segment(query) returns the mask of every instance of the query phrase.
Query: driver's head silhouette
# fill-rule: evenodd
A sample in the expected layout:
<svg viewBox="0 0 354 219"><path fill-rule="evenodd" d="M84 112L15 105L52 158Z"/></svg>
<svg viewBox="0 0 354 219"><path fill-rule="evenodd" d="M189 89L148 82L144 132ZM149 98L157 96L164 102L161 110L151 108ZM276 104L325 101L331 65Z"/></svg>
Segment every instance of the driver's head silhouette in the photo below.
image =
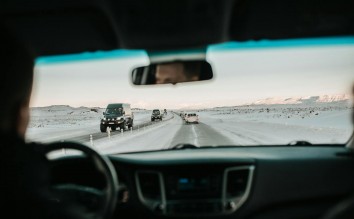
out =
<svg viewBox="0 0 354 219"><path fill-rule="evenodd" d="M0 85L0 96L1 100L0 115L0 132L5 133L12 133L24 138L29 120L29 106L32 88L34 63L34 57L27 45L20 40L11 32L2 26L2 29L0 36L1 45L0 43Z"/></svg>

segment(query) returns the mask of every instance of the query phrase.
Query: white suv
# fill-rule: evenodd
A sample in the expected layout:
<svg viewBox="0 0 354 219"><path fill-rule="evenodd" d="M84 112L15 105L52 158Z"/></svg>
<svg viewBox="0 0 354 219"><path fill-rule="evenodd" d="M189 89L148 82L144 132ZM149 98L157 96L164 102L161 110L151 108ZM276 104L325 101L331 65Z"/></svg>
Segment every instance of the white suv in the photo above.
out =
<svg viewBox="0 0 354 219"><path fill-rule="evenodd" d="M188 125L190 123L194 123L198 124L199 122L199 118L197 114L193 113L190 113L185 116L185 121Z"/></svg>

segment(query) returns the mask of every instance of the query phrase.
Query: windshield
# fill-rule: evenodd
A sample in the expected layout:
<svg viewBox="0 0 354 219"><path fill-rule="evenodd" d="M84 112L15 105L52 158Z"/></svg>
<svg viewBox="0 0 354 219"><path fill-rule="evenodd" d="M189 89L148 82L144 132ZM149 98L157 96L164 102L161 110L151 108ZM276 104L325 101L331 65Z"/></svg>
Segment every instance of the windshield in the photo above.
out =
<svg viewBox="0 0 354 219"><path fill-rule="evenodd" d="M122 115L122 108L109 108L107 109L106 110L106 115Z"/></svg>
<svg viewBox="0 0 354 219"><path fill-rule="evenodd" d="M136 66L149 64L148 58L143 51L130 51L126 56L124 51L115 51L115 55L100 56L79 55L52 57L44 57L37 60L33 98L31 105L31 119L26 138L30 141L48 142L66 140L77 141L94 147L102 153L115 153L167 149L181 143L199 146L221 146L286 145L294 141L305 141L315 144L345 144L353 132L351 121L352 102L351 90L354 80L354 38L330 38L329 39L291 40L230 43L210 46L207 51L207 59L212 65L215 77L211 81L187 83L174 85L142 86L136 87L130 82L129 75L132 69ZM110 103L128 103L132 107L125 111L124 121L103 121L103 112L113 115L115 109L104 109ZM151 117L151 113L161 112L155 108L166 109L161 118ZM199 115L197 120L186 120L187 115ZM107 127L112 128L108 136Z"/></svg>

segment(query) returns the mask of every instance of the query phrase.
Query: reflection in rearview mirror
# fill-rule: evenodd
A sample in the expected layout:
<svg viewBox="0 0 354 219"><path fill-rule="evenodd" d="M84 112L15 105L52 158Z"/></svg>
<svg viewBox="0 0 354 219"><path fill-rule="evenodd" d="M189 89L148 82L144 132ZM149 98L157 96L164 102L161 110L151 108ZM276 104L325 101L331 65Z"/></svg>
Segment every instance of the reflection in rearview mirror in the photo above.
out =
<svg viewBox="0 0 354 219"><path fill-rule="evenodd" d="M199 81L208 80L213 78L213 74L211 66L208 62L204 61L175 61L173 62L168 62L158 63L152 64L148 66L139 67L133 70L132 75L132 80L133 84L138 85L163 84L173 84L185 82Z"/></svg>

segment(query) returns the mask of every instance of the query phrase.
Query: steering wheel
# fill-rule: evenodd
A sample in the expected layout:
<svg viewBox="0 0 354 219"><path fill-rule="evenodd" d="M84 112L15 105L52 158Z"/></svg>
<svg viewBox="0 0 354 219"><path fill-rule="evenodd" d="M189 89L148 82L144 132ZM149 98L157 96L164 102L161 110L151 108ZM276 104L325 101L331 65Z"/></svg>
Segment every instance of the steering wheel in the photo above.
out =
<svg viewBox="0 0 354 219"><path fill-rule="evenodd" d="M87 146L78 143L72 142L57 142L46 145L43 149L45 154L57 150L68 149L72 149L77 150L82 152L92 160L95 166L100 173L104 176L105 182L105 188L98 193L101 197L102 203L101 208L97 210L97 214L98 218L107 219L111 218L116 206L117 201L118 185L118 179L114 168L110 160L106 157L101 155L93 149ZM80 185L71 186L65 188L72 190L80 190ZM90 189L84 188L83 187L82 191L90 192Z"/></svg>
<svg viewBox="0 0 354 219"><path fill-rule="evenodd" d="M342 201L338 203L333 207L328 210L321 219L350 219L354 218L354 196L351 197Z"/></svg>

